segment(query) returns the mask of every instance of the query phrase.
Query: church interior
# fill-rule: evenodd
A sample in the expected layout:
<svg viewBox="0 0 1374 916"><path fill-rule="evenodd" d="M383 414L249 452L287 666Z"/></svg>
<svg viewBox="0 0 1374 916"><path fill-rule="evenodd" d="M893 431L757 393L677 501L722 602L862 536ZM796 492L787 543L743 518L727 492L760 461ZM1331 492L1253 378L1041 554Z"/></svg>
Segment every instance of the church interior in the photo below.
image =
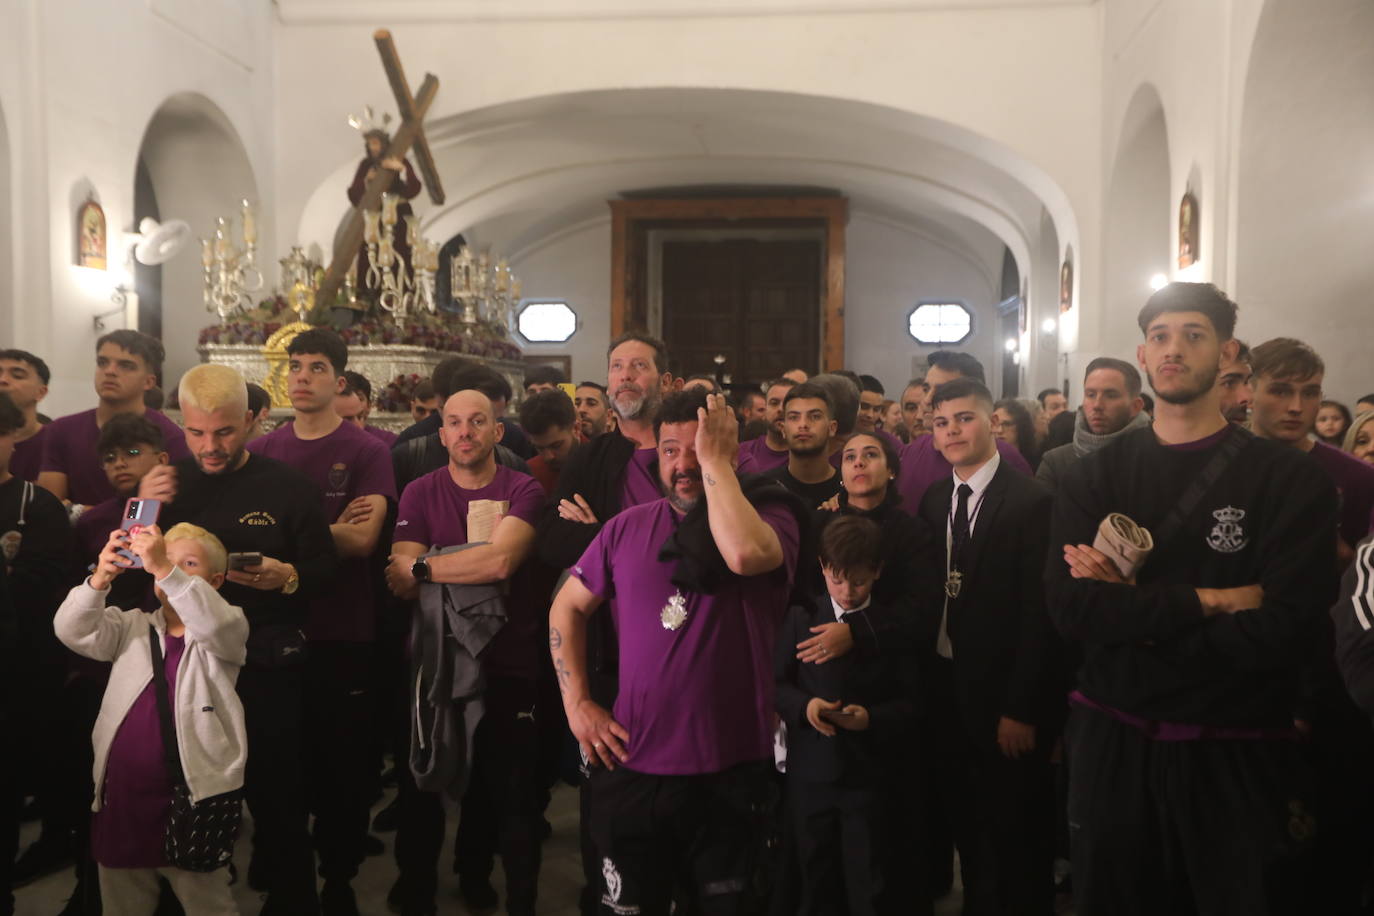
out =
<svg viewBox="0 0 1374 916"><path fill-rule="evenodd" d="M1152 290L1174 280L1213 282L1240 305L1237 334L1253 343L1282 335L1302 338L1326 361L1325 396L1352 404L1374 386L1374 2L1353 0L0 0L0 342L45 356L52 375L41 410L53 418L90 407L90 356L100 335L122 327L157 335L165 345L164 390L197 363L255 355L281 327L304 318L350 330L355 347L412 345L482 356L518 377L523 366L555 364L570 381L605 380L607 344L637 327L669 341L676 375L708 374L726 385L755 385L794 366L812 373L846 368L878 377L894 398L937 349L961 349L982 361L994 396L1030 398L1051 387L1074 398L1094 357L1136 358L1136 314ZM540 912L577 912L576 799L569 795L552 806ZM368 129L379 127L415 182L399 214L364 217L356 200L383 192L366 168ZM55 875L19 892L19 913L54 913L69 892L69 876ZM370 859L357 886L364 912L385 912L385 865ZM375 391L425 364L379 355ZM388 300L392 259L411 261Z"/></svg>

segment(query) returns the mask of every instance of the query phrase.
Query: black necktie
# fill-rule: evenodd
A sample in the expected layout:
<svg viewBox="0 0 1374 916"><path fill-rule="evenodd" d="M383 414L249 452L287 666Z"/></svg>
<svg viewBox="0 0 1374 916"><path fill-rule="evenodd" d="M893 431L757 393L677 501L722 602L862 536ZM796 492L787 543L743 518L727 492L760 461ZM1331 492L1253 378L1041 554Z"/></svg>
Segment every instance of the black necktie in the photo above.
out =
<svg viewBox="0 0 1374 916"><path fill-rule="evenodd" d="M969 539L970 533L968 510L968 500L973 491L967 484L960 484L957 491L958 500L956 509L951 526L952 541L951 558L951 569L958 569L960 556L963 548Z"/></svg>

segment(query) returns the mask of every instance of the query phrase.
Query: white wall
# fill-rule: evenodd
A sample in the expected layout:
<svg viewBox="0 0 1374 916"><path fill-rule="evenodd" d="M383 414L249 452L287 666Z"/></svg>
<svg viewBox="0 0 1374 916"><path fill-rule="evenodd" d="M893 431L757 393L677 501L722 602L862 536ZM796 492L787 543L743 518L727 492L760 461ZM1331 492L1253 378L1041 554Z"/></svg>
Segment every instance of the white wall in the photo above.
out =
<svg viewBox="0 0 1374 916"><path fill-rule="evenodd" d="M952 246L946 240L922 230L854 212L847 229L845 367L876 376L883 382L890 398L897 399L911 374L913 357L941 349L955 349L971 353L982 362L995 389L1001 353L997 300L1001 250L991 239L984 251L972 252ZM908 334L907 321L911 308L922 300L963 301L973 314L973 335L959 345L919 346Z"/></svg>
<svg viewBox="0 0 1374 916"><path fill-rule="evenodd" d="M43 355L54 372L45 412L55 416L89 406L95 400L90 386L96 333L91 317L112 308L109 298L116 274L85 270L72 266L75 212L71 199L81 188L91 187L106 213L112 266L120 260L115 245L122 231L132 229L135 163L146 126L164 100L179 92L197 92L213 100L235 126L258 173L271 188L273 8L269 0L6 0L0 7L0 101L10 133L14 203L26 230L13 239L15 275L0 291L22 305L7 316L0 311L0 339ZM272 245L272 213L263 216L263 240ZM189 352L193 340L168 340L171 348ZM223 178L207 168L201 180L214 185ZM107 327L121 326L117 317Z"/></svg>
<svg viewBox="0 0 1374 916"><path fill-rule="evenodd" d="M1299 337L1314 346L1327 363L1327 395L1350 404L1374 388L1374 361L1370 357L1370 342L1374 337L1374 113L1374 6L1362 0L1324 0L1321 4L1271 3L1261 19L1246 87L1238 178L1235 292L1241 307L1240 332L1252 346L1277 335Z"/></svg>

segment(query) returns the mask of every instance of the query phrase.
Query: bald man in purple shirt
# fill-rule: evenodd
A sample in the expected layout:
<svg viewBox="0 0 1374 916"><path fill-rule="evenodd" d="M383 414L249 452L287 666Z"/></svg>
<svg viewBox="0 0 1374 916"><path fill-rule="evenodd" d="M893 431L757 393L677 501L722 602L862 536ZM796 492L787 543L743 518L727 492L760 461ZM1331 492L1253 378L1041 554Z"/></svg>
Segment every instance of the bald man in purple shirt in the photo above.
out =
<svg viewBox="0 0 1374 916"><path fill-rule="evenodd" d="M549 644L571 729L592 769L592 831L601 860L603 911L667 914L677 885L693 910L709 897L713 913L743 911L751 883L759 830L756 806L765 791L770 767L773 693L769 656L796 570L801 533L798 519L786 499L748 498L735 471L738 426L723 396L687 391L666 398L656 420L659 480L666 497L627 509L608 521L575 566L551 609ZM592 700L584 647L588 617L610 598L620 643L618 696L612 712ZM781 489L760 481L749 490ZM700 575L703 568L720 570L718 576Z"/></svg>

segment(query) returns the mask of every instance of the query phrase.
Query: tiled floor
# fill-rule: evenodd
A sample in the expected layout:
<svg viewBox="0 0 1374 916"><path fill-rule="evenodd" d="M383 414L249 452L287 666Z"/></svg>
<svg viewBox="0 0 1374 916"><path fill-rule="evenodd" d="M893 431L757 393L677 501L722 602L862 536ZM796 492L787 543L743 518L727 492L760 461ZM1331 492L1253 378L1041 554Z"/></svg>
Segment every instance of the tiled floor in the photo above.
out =
<svg viewBox="0 0 1374 916"><path fill-rule="evenodd" d="M578 823L577 793L561 785L555 792L547 815L553 826L553 835L544 845L540 884L539 913L549 916L574 916L577 912L578 893L582 883L577 831ZM384 855L367 859L354 886L364 916L384 916L389 913L385 899L395 877L395 869L391 851L394 834L383 834L388 849ZM18 916L55 916L62 908L71 892L73 880L69 869L17 891ZM443 914L470 914L457 895L456 877L442 868L438 911ZM241 880L234 890L242 916L257 916L262 899ZM957 890L936 905L936 916L956 916L960 911L961 893ZM453 837L457 819L455 814L448 817L448 840L441 862L451 862ZM245 869L249 857L248 840L241 838L236 861ZM21 839L21 850L36 837L36 824L26 824ZM499 864L493 882L499 893L503 890Z"/></svg>

